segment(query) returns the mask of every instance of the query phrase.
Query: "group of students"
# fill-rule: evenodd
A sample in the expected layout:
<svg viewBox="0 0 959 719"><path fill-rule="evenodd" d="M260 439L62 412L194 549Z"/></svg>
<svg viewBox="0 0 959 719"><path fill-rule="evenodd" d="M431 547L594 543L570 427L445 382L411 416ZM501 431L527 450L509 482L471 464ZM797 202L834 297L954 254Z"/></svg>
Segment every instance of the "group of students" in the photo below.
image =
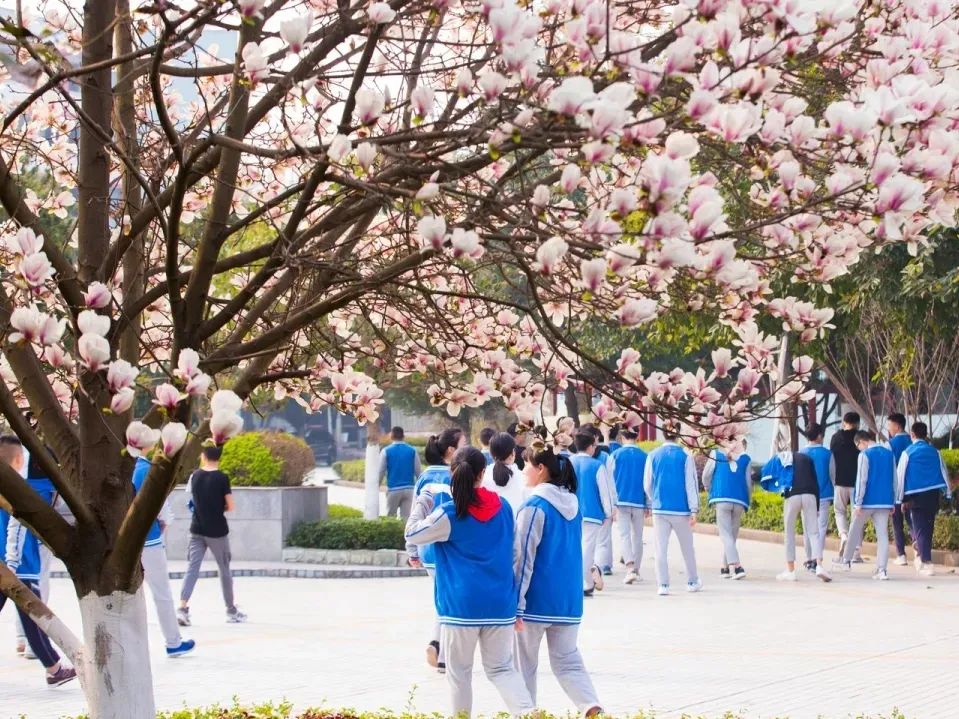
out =
<svg viewBox="0 0 959 719"><path fill-rule="evenodd" d="M199 468L191 474L188 485L189 505L192 512L187 570L181 590L179 607L175 608L169 575L164 535L173 515L167 502L149 529L141 556L144 579L152 594L168 657L176 658L192 652L196 645L194 640L181 637L180 626L191 626L189 605L206 551L211 551L218 565L222 593L227 610L227 621L233 624L247 620L234 601L226 513L235 509L229 479L219 468L221 447L204 447ZM0 509L0 535L5 541L5 550L1 559L35 595L47 602L50 571L49 553L32 532L15 518ZM60 686L76 678L76 669L63 664L48 638L27 613L18 607L18 629L17 652L25 658L39 660L46 670L48 686ZM62 507L53 485L15 435L1 435L0 440L0 460L24 475L36 493L51 506ZM152 466L148 458L140 456L136 461L131 479L134 493L140 490ZM0 592L0 610L8 598Z"/></svg>

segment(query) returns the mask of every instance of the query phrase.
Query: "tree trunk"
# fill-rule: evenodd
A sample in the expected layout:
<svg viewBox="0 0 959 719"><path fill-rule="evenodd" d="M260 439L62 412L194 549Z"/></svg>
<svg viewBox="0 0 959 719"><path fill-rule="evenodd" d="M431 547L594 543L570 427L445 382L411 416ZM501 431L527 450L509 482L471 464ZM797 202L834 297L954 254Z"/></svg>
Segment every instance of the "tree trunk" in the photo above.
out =
<svg viewBox="0 0 959 719"><path fill-rule="evenodd" d="M380 435L379 427L374 423L368 424L365 459L365 473L364 477L365 491L364 517L369 520L378 519L380 507L379 476L380 469L379 465L380 453L379 439Z"/></svg>
<svg viewBox="0 0 959 719"><path fill-rule="evenodd" d="M142 586L134 593L117 591L107 596L100 596L92 592L79 600L86 651L86 665L77 670L84 673L84 689L92 719L156 719L149 651L144 593Z"/></svg>
<svg viewBox="0 0 959 719"><path fill-rule="evenodd" d="M564 391L564 400L567 416L573 419L575 428L580 425L579 414L579 403L576 394L575 384L571 381Z"/></svg>

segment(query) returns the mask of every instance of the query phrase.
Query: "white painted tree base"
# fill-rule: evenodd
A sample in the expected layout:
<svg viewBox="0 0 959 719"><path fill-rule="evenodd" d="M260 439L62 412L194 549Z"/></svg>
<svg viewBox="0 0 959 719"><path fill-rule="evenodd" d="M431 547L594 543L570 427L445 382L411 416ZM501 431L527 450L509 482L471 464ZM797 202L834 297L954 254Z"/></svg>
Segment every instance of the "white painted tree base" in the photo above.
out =
<svg viewBox="0 0 959 719"><path fill-rule="evenodd" d="M156 714L150 662L144 593L142 585L135 594L118 591L103 597L91 593L79 600L85 645L82 666L77 667L78 672L83 672L83 687L87 699L90 719L155 719Z"/></svg>

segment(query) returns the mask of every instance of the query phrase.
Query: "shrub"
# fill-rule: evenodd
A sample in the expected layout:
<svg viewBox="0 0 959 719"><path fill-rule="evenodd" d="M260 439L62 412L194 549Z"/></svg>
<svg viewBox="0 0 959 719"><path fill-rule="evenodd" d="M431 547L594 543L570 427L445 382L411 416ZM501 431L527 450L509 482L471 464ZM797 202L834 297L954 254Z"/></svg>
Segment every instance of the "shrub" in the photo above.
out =
<svg viewBox="0 0 959 719"><path fill-rule="evenodd" d="M342 519L363 518L363 512L357 509L348 506L336 504L328 505L328 519Z"/></svg>
<svg viewBox="0 0 959 719"><path fill-rule="evenodd" d="M381 518L377 520L366 520L359 518L344 518L315 522L301 523L294 527L287 540L289 546L309 548L352 550L357 549L404 549L406 545L404 536L405 522L394 518Z"/></svg>
<svg viewBox="0 0 959 719"><path fill-rule="evenodd" d="M258 431L241 434L227 442L223 449L220 467L230 477L232 485L241 486L300 486L306 473L315 466L312 450L302 439L286 433Z"/></svg>
<svg viewBox="0 0 959 719"><path fill-rule="evenodd" d="M356 482L363 483L365 480L365 460L364 459L352 460L338 461L333 464L332 468L342 481Z"/></svg>

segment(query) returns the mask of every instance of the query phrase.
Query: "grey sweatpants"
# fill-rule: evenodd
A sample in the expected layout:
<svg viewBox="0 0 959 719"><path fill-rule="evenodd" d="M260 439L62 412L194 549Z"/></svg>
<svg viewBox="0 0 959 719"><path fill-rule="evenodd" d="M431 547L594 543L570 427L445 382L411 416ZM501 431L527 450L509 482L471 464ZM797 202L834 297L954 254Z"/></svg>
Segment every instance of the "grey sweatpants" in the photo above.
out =
<svg viewBox="0 0 959 719"><path fill-rule="evenodd" d="M678 540L685 564L688 582L696 582L698 578L692 529L689 524L689 515L679 515L653 514L653 525L656 538L656 568L658 584L668 586L670 582L669 577L668 548L671 533L675 533Z"/></svg>
<svg viewBox="0 0 959 719"><path fill-rule="evenodd" d="M717 502L715 506L717 527L723 547L723 556L722 567L741 564L736 545L740 529L742 516L745 510L742 505L732 502Z"/></svg>
<svg viewBox="0 0 959 719"><path fill-rule="evenodd" d="M829 515L832 505L832 499L821 499L819 503L818 520L819 535L824 549L825 541L828 535L828 525ZM814 560L811 542L808 534L804 534L804 547L807 560Z"/></svg>
<svg viewBox="0 0 959 719"><path fill-rule="evenodd" d="M620 505L617 509L618 516L617 521L622 544L623 557L627 565L634 564L635 571L639 572L643 556L643 536L645 517L645 509Z"/></svg>
<svg viewBox="0 0 959 719"><path fill-rule="evenodd" d="M447 677L451 692L452 716L470 716L472 707L472 675L475 651L479 643L483 667L487 677L501 695L510 713L514 716L523 716L536 708L515 664L513 650L515 633L514 624L505 626L489 626L475 627L444 625L442 633Z"/></svg>
<svg viewBox="0 0 959 719"><path fill-rule="evenodd" d="M818 506L816 496L808 493L786 497L784 508L785 550L787 562L795 562L796 552L796 521L801 513L804 535L808 536L811 543L812 558L821 560L823 556L823 546L819 531Z"/></svg>
<svg viewBox="0 0 959 719"><path fill-rule="evenodd" d="M850 562L861 544L863 539L866 522L871 519L877 535L877 569L887 570L889 547L888 524L892 509L863 509L854 511L850 531L849 540L846 545L843 557L843 562Z"/></svg>
<svg viewBox="0 0 959 719"><path fill-rule="evenodd" d="M597 542L595 557L595 564L604 569L608 567L612 568L613 564L613 547L612 540L613 528L611 519L607 519L602 526Z"/></svg>
<svg viewBox="0 0 959 719"><path fill-rule="evenodd" d="M231 556L228 536L214 538L191 534L188 549L188 566L181 589L180 597L181 601L187 602L192 595L199 574L202 561L209 547L217 564L223 598L228 612L236 611L234 600L233 583L230 567Z"/></svg>
<svg viewBox="0 0 959 719"><path fill-rule="evenodd" d="M161 544L144 547L141 556L141 562L144 573L144 580L149 587L154 601L158 620L168 648L178 647L183 642L176 617L174 602L169 578L167 557L165 547Z"/></svg>
<svg viewBox="0 0 959 719"><path fill-rule="evenodd" d="M600 706L596 692L577 646L578 625L545 624L525 622L523 631L517 634L519 667L531 698L535 706L537 691L537 676L540 648L544 634L546 638L551 669L562 689L574 704L581 715L591 708Z"/></svg>
<svg viewBox="0 0 959 719"><path fill-rule="evenodd" d="M842 535L849 536L850 525L847 513L850 507L853 488L849 487L835 486L834 509L838 532Z"/></svg>
<svg viewBox="0 0 959 719"><path fill-rule="evenodd" d="M582 528L583 579L584 590L589 590L593 588L594 584L591 573L591 569L595 564L595 559L597 544L606 524L610 520L606 520L603 524L597 524L593 522L588 522L584 520Z"/></svg>
<svg viewBox="0 0 959 719"><path fill-rule="evenodd" d="M400 518L404 520L408 519L411 512L414 495L414 489L403 489L387 492L386 501L386 517L396 517L398 512Z"/></svg>

